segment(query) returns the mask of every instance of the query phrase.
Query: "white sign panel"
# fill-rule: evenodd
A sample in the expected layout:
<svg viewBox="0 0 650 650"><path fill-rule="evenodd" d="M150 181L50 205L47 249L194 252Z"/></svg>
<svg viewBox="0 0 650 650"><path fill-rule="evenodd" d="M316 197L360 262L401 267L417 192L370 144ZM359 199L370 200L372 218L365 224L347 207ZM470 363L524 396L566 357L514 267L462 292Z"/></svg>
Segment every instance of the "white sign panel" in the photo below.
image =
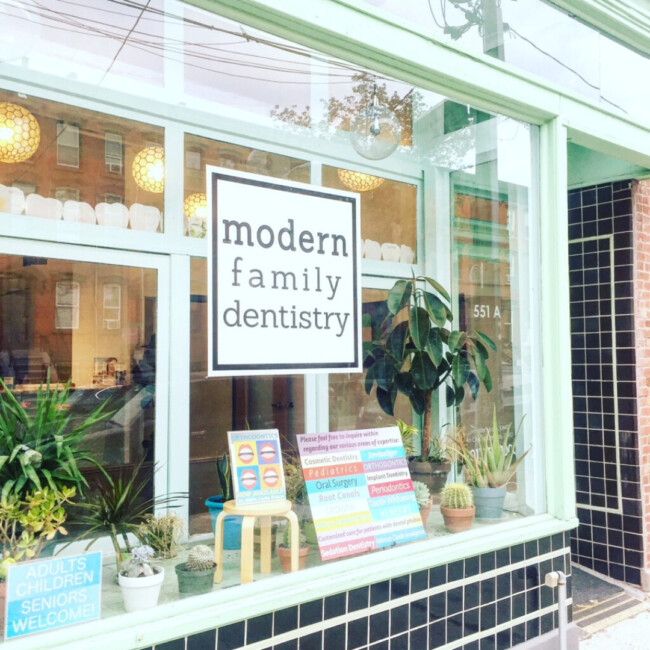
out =
<svg viewBox="0 0 650 650"><path fill-rule="evenodd" d="M361 329L359 223L358 195L208 166L207 171L209 217L208 232L211 248L209 259L209 376L233 375L286 374L314 372L361 372Z"/></svg>

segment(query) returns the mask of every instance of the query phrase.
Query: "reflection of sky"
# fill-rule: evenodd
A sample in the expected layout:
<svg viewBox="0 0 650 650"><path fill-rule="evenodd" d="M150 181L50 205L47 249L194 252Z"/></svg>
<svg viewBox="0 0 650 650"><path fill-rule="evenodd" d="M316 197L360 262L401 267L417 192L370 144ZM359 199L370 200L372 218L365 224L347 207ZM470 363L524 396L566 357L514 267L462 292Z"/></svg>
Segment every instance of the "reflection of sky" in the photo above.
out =
<svg viewBox="0 0 650 650"><path fill-rule="evenodd" d="M635 83L631 78L650 79L650 59L639 54L599 34L595 29L588 27L541 0L502 0L501 5L503 24L512 28L504 37L505 61L611 107L612 102L631 115L645 116L650 97L650 84ZM466 22L462 14L447 0L360 0L383 11L415 24L423 30L473 52L483 52L482 39L476 26L454 41L444 31L445 20L451 26L460 26Z"/></svg>

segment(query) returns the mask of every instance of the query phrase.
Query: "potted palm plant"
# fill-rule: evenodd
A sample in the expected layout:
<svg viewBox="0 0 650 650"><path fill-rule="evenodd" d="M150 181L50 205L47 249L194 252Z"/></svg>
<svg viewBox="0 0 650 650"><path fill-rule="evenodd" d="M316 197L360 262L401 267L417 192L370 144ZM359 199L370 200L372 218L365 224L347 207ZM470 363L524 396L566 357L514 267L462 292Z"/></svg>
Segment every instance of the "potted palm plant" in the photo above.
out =
<svg viewBox="0 0 650 650"><path fill-rule="evenodd" d="M164 568L160 566L152 566L151 561L154 555L154 551L149 545L135 547L132 551L130 560L124 564L118 573L118 580L122 590L124 605L127 612L131 612L156 607L164 578Z"/></svg>
<svg viewBox="0 0 650 650"><path fill-rule="evenodd" d="M468 393L476 399L481 385L489 392L492 387L492 379L486 363L490 350L497 350L494 342L485 334L475 331L466 332L453 329L453 315L449 306L451 299L446 290L436 281L427 277L415 277L409 280L398 280L390 291L386 300L387 316L372 341L365 349L364 366L366 370L365 387L367 394L376 384L376 396L381 409L393 416L397 393L407 396L415 412L423 418L420 454L421 458L429 458L432 447L431 412L432 394L445 386L447 406L458 406Z"/></svg>
<svg viewBox="0 0 650 650"><path fill-rule="evenodd" d="M451 483L443 487L441 494L440 509L446 526L449 531L453 533L461 532L471 528L474 518L476 509L473 503L473 495L471 490L467 484L463 483Z"/></svg>
<svg viewBox="0 0 650 650"><path fill-rule="evenodd" d="M465 477L472 489L476 511L476 520L497 521L501 518L508 483L514 476L519 466L531 449L516 457L516 441L524 419L512 435L510 424L501 436L495 406L493 413L493 423L491 428L476 432L476 439L474 445L469 441L465 430L461 427L452 435L448 435L448 448L454 459L461 463Z"/></svg>
<svg viewBox="0 0 650 650"><path fill-rule="evenodd" d="M141 526L147 522L152 511L161 506L173 507L174 501L188 497L183 493L176 493L154 497L148 495L150 480L149 472L142 471L145 464L144 459L129 471L121 473L115 478L104 472L88 499L75 505L74 517L70 524L83 529L80 538L93 537L87 547L91 546L99 537L106 535L110 537L115 553L117 566L121 567L123 560L123 548L130 554L132 549L129 533L139 539L141 532Z"/></svg>

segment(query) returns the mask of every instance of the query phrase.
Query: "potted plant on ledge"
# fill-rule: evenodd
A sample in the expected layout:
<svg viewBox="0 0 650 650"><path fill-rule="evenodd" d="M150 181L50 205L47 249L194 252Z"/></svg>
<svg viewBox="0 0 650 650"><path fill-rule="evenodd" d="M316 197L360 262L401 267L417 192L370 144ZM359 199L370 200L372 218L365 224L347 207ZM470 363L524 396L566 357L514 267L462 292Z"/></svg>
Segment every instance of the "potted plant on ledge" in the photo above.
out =
<svg viewBox="0 0 650 650"><path fill-rule="evenodd" d="M118 574L118 580L122 590L124 605L127 612L131 612L156 607L164 578L164 568L160 566L151 566L154 552L150 546L145 545L133 548L130 561L124 564Z"/></svg>
<svg viewBox="0 0 650 650"><path fill-rule="evenodd" d="M486 363L490 350L497 350L494 342L486 335L475 331L465 332L452 329L453 315L449 306L450 296L439 283L429 277L415 277L409 280L398 280L390 291L386 300L387 316L365 349L364 366L366 370L365 388L368 395L376 383L376 396L381 409L393 416L397 393L407 396L415 412L423 417L420 458L428 458L432 448L431 409L433 392L445 386L447 406L458 406L469 392L475 400L482 384L488 392L492 387L492 379Z"/></svg>
<svg viewBox="0 0 650 650"><path fill-rule="evenodd" d="M193 595L207 593L212 590L214 582L214 575L216 567L214 560L214 550L207 546L199 544L190 550L188 556L187 561L176 565L175 570L178 579L179 593L182 595Z"/></svg>
<svg viewBox="0 0 650 650"><path fill-rule="evenodd" d="M448 436L448 447L454 459L462 464L464 474L472 489L476 511L476 520L495 521L501 520L507 485L530 450L526 451L516 459L516 442L522 422L513 435L509 424L502 437L500 434L495 406L493 413L493 427L477 433L476 445L472 447L462 426L454 434Z"/></svg>
<svg viewBox="0 0 650 650"><path fill-rule="evenodd" d="M464 483L450 483L442 488L440 507L445 524L448 530L452 533L462 532L471 528L474 518L476 509L473 503L473 497L472 492L468 485Z"/></svg>

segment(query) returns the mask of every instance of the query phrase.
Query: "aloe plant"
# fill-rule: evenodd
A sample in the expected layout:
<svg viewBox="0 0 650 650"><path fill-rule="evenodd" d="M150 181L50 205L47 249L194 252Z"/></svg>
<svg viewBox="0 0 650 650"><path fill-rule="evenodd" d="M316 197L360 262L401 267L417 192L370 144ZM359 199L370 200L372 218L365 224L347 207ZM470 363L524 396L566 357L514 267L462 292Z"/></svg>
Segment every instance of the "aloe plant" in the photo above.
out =
<svg viewBox="0 0 650 650"><path fill-rule="evenodd" d="M392 416L398 391L408 397L415 412L424 416L421 444L423 457L428 456L431 440L431 402L433 393L445 385L447 406L459 405L468 393L476 400L481 383L488 392L492 389L492 379L486 363L489 356L489 349L496 350L496 345L487 335L476 331L465 332L452 329L453 315L449 306L451 299L446 290L432 278L420 276L407 280L398 280L390 291L386 300L388 314L375 340L365 346L364 366L366 370L365 388L368 395L376 383L378 404L388 414Z"/></svg>
<svg viewBox="0 0 650 650"><path fill-rule="evenodd" d="M0 378L0 483L2 487L2 499L13 493L21 497L47 487L56 492L67 486L75 487L79 494L88 483L78 467L81 460L97 464L83 449L83 441L86 434L94 425L111 416L111 412L106 410L108 402L104 402L80 423L75 422L73 413L69 408L70 381L61 390L50 384L48 375L48 382L37 390L35 415L31 415Z"/></svg>
<svg viewBox="0 0 650 650"><path fill-rule="evenodd" d="M500 434L495 406L493 413L493 422L492 427L478 433L476 446L472 448L463 429L458 430L447 438L447 447L454 458L462 463L464 472L470 484L476 487L500 487L508 483L516 472L518 467L531 449L526 450L521 456L515 459L516 449L516 441L523 423L523 418L514 434L511 436L511 425L508 425L503 435Z"/></svg>

